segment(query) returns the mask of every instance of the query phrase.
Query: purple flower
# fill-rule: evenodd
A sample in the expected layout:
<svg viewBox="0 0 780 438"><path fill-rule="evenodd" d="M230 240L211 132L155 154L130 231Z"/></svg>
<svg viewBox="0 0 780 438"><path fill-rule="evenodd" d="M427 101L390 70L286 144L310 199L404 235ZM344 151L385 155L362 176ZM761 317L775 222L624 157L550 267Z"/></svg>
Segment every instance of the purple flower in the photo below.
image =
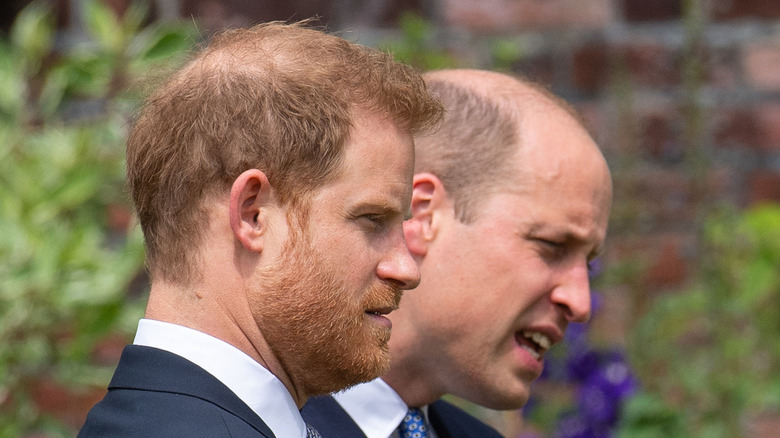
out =
<svg viewBox="0 0 780 438"><path fill-rule="evenodd" d="M598 371L600 363L599 355L596 351L588 349L578 349L571 352L566 364L567 374L570 380L576 382L582 382L588 379L590 376Z"/></svg>
<svg viewBox="0 0 780 438"><path fill-rule="evenodd" d="M591 313L592 315L598 313L598 312L601 308L603 300L602 297L601 293L595 290L591 290Z"/></svg>
<svg viewBox="0 0 780 438"><path fill-rule="evenodd" d="M603 264L599 258L596 258L588 263L588 273L590 278L593 278L597 276L602 272L603 268Z"/></svg>
<svg viewBox="0 0 780 438"><path fill-rule="evenodd" d="M622 359L622 355L617 354L610 360L605 361L599 369L588 377L580 387L578 393L578 403L580 411L594 424L611 427L617 422L619 411L624 400L635 392L637 383L628 366Z"/></svg>
<svg viewBox="0 0 780 438"><path fill-rule="evenodd" d="M583 323L570 323L567 328L564 335L564 340L565 344L571 348L587 348L587 325Z"/></svg>
<svg viewBox="0 0 780 438"><path fill-rule="evenodd" d="M576 413L565 416L559 421L555 435L556 438L608 438L609 434L608 431L594 427L582 414Z"/></svg>

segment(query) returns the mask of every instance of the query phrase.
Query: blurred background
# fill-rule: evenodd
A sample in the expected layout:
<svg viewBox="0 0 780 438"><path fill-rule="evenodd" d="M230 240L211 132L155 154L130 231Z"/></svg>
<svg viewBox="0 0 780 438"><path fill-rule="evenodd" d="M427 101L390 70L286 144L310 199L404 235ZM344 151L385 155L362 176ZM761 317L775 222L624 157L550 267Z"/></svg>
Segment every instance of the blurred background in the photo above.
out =
<svg viewBox="0 0 780 438"><path fill-rule="evenodd" d="M565 343L549 353L545 373L533 389L534 397L522 411L495 412L452 399L511 437L780 437L780 118L780 2L773 0L230 0L60 0L45 2L6 0L0 4L0 437L74 437L89 408L102 397L123 346L130 341L143 309L148 284L143 269L143 243L123 186L124 135L144 90L181 62L187 51L219 29L271 20L295 20L318 16L320 25L350 40L392 51L396 57L422 70L449 67L482 68L518 74L545 84L576 107L610 163L616 191L606 251L593 270L594 317L588 324L571 326Z"/></svg>

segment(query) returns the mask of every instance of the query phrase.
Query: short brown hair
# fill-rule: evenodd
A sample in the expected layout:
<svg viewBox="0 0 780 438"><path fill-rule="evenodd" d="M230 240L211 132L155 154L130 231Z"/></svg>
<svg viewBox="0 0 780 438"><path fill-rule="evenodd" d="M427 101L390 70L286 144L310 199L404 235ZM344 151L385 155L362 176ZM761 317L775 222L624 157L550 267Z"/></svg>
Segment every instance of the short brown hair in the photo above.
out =
<svg viewBox="0 0 780 438"><path fill-rule="evenodd" d="M443 103L446 113L443 121L436 131L415 138L416 155L415 173L428 172L438 176L454 203L456 217L467 224L475 219L478 202L485 192L496 187L498 181L511 170L512 160L518 146L518 114L499 104L495 98L482 95L448 80L430 78L426 80L431 93Z"/></svg>
<svg viewBox="0 0 780 438"><path fill-rule="evenodd" d="M462 222L469 223L476 219L480 201L491 193L506 187L505 180L514 181L513 176L517 174L517 162L513 158L522 145L522 122L524 112L538 110L534 103L542 102L561 108L582 125L581 118L569 104L539 84L519 76L487 71L475 71L496 82L493 87L475 88L474 83L463 83L447 74L460 70L442 70L426 73L424 77L430 91L444 106L446 113L443 121L436 130L415 137L416 154L415 173L428 172L437 176L442 182L449 196L453 200L456 217Z"/></svg>
<svg viewBox="0 0 780 438"><path fill-rule="evenodd" d="M307 27L302 23L287 24L272 22L245 29L229 30L217 36L186 65L147 100L128 139L127 150L127 170L128 184L146 240L147 262L151 274L173 282L190 282L194 276L195 250L201 242L208 211L203 200L210 196L224 194L243 171L255 168L265 172L282 205L301 203L307 193L320 186L337 170L355 111L369 111L388 117L400 127L414 134L431 127L441 118L441 105L427 93L425 83L410 67L394 62L389 55Z"/></svg>

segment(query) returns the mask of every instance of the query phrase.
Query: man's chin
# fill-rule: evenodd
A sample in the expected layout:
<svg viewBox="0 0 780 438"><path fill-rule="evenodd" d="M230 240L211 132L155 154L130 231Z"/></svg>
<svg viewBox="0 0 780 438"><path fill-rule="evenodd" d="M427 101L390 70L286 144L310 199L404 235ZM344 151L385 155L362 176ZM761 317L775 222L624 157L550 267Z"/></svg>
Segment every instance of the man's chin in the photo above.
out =
<svg viewBox="0 0 780 438"><path fill-rule="evenodd" d="M329 381L311 382L310 388L308 394L314 396L327 394L338 391L366 382L373 380L387 372L390 366L390 358L388 350L385 345L385 349L380 347L369 356L364 353L360 358L355 358L353 365L343 367L333 370L331 374L333 378Z"/></svg>
<svg viewBox="0 0 780 438"><path fill-rule="evenodd" d="M525 390L509 392L500 389L494 390L492 395L483 400L473 400L477 403L490 409L502 411L509 410L515 410L523 408L526 404L530 395L530 391L526 388Z"/></svg>

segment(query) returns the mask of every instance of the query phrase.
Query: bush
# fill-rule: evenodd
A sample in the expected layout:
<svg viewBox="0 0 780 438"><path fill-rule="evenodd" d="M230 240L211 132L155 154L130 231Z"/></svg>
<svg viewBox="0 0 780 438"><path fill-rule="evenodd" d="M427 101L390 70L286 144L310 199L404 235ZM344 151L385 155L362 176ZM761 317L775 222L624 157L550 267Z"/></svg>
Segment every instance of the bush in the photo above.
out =
<svg viewBox="0 0 780 438"><path fill-rule="evenodd" d="M143 246L123 190L123 167L125 126L139 94L130 92L145 73L162 65L171 65L192 41L192 30L179 24L143 26L147 11L140 3L132 5L120 19L98 1L86 2L84 19L91 38L62 52L55 50L56 33L51 12L39 3L33 3L20 13L7 36L0 39L0 243L0 393L0 436L25 436L34 432L70 435L60 422L43 414L32 392L41 381L53 380L66 387L106 386L111 370L92 363L94 347L110 333L130 334L143 309L140 300L127 302L128 287L143 269Z"/></svg>
<svg viewBox="0 0 780 438"><path fill-rule="evenodd" d="M723 210L711 215L704 227L702 253L697 277L687 289L659 297L637 326L631 341L633 361L646 389L630 402L623 420L621 437L692 436L725 437L746 436L745 427L752 417L765 412L778 412L780 405L780 319L776 305L780 295L780 205L764 205L740 214L730 210Z"/></svg>

